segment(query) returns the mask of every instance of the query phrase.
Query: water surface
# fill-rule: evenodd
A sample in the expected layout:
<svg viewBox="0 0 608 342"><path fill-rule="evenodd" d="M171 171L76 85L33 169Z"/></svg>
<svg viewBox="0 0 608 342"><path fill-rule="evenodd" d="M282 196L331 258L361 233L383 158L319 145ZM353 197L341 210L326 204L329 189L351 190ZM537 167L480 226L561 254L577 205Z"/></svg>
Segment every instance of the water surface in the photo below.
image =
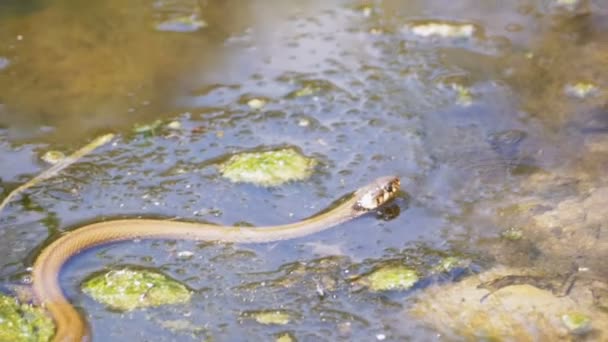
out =
<svg viewBox="0 0 608 342"><path fill-rule="evenodd" d="M572 8L550 1L373 1L149 1L102 1L87 5L67 0L28 1L7 1L0 6L0 187L6 193L48 167L38 157L47 150L72 151L100 133L115 132L119 138L11 204L0 217L0 277L6 284L26 281L33 256L44 242L85 223L109 218L142 215L204 220L224 224L273 225L303 219L330 205L334 200L381 175L398 174L406 190L395 203L400 214L389 219L373 214L322 233L294 241L256 245L217 245L175 241L122 243L90 251L72 261L62 274L62 283L71 300L86 312L96 339L183 340L211 337L218 340L268 339L288 331L300 340L433 338L438 332L404 313L415 291L382 295L352 290L347 280L352 273L362 273L387 260L400 260L425 272L442 256L453 255L472 259L476 271L500 265L559 271L572 260L606 278L600 259L607 257L606 223L571 222L572 234L530 229L534 216L513 206L531 202L540 214L567 200L577 201L606 186L605 171L608 164L608 80L604 71L608 60L608 8L600 1L582 1ZM122 314L108 311L79 291L78 284L91 273L122 265L136 265L157 269L197 290L190 305ZM215 163L233 153L292 145L321 162L310 180L269 188L231 183L220 176ZM280 308L297 313L297 320L285 326L264 326L241 318L243 311ZM430 23L473 26L472 34L462 37L423 36L411 28ZM189 32L159 31L156 25L186 15L206 22L206 26ZM157 121L181 123L180 131L162 129L148 136L133 134L133 126ZM514 226L524 230L526 244L501 240L501 232ZM328 295L320 299L315 287L324 276L336 280ZM268 101L262 109L252 109L247 102L253 98ZM300 281L280 286L271 281L293 276ZM584 83L593 89L582 95L571 90ZM194 251L194 257L185 261L177 257L179 251ZM166 322L188 322L179 329L168 329Z"/></svg>

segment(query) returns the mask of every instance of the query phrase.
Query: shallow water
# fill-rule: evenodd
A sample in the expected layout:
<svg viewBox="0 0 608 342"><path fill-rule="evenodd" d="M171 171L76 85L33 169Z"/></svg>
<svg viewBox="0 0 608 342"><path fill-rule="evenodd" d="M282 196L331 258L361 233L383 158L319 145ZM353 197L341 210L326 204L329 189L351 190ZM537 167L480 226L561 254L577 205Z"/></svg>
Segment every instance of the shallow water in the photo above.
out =
<svg viewBox="0 0 608 342"><path fill-rule="evenodd" d="M582 1L573 9L550 1L407 1L307 1L129 1L108 0L85 6L71 0L28 1L0 3L0 188L6 193L48 167L38 157L47 150L72 151L100 133L112 131L120 137L55 177L31 189L2 212L0 219L0 278L7 284L26 280L33 256L46 239L88 222L109 218L140 215L199 219L228 225L243 222L255 225L281 224L308 217L328 206L332 201L377 177L392 173L400 176L406 192L395 202L401 214L387 221L373 214L314 236L281 243L227 246L178 242L122 243L88 252L72 261L63 273L62 282L72 301L86 311L96 339L185 340L212 336L215 340L265 339L288 330L300 340L375 339L383 335L395 339L435 337L437 332L403 315L413 292L380 295L351 290L346 280L351 272L361 272L387 260L401 260L421 270L431 268L438 255L464 255L482 268L500 264L560 270L571 258L602 274L598 261L607 256L605 224L589 235L584 230L575 238L592 239L591 247L574 253L557 241L549 247L542 244L544 235L534 232L526 245L504 243L499 233L514 225L527 225L526 216L504 209L532 199L546 207L606 185L605 172L608 162L608 79L604 71L608 58L608 7L600 1ZM198 290L191 304L123 314L107 311L80 292L77 285L92 272L121 265L139 265L160 270ZM321 161L310 180L268 189L229 182L219 175L216 163L232 153L290 145ZM453 24L473 24L473 34L464 38L415 35L410 27L440 20ZM298 320L285 326L269 327L241 319L243 311L280 308L298 313ZM317 258L340 255L346 259L330 260L330 272L338 285L322 300L315 291ZM161 32L154 27L170 18L198 15L208 26L192 32ZM284 268L295 263L312 264L301 282L288 286L241 287L290 275ZM150 124L158 119L182 123L179 131L161 129L149 137L133 133L134 124ZM578 83L593 83L595 90L580 98L567 90ZM162 322L187 321L187 327L177 332L163 327ZM246 104L251 98L264 98L268 103L257 111ZM175 254L184 250L196 252L194 259L180 260Z"/></svg>

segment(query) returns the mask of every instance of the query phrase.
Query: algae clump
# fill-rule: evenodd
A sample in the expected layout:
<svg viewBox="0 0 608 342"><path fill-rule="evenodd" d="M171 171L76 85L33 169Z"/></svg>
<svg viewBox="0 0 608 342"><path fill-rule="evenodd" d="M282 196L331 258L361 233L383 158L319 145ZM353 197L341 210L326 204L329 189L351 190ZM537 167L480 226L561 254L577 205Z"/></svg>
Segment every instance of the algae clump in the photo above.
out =
<svg viewBox="0 0 608 342"><path fill-rule="evenodd" d="M43 310L27 304L20 304L18 300L9 296L0 295L0 341L49 341L54 333L54 325L51 318L45 314Z"/></svg>
<svg viewBox="0 0 608 342"><path fill-rule="evenodd" d="M250 183L263 186L276 186L291 181L304 180L310 176L316 164L316 160L304 156L291 147L287 149L259 152L244 153L232 156L229 160L220 166L220 171L223 176L234 182L241 182Z"/></svg>
<svg viewBox="0 0 608 342"><path fill-rule="evenodd" d="M115 270L96 275L86 281L83 285L83 291L99 302L114 310L125 311L132 310L138 308L149 307L187 302L191 296L191 291L183 285L172 279L162 274L145 270L137 270L126 268L127 269Z"/></svg>
<svg viewBox="0 0 608 342"><path fill-rule="evenodd" d="M419 279L417 274L414 270L402 265L394 265L392 266L388 266L382 267L361 278L357 282L375 292L394 290L406 290L412 287Z"/></svg>
<svg viewBox="0 0 608 342"><path fill-rule="evenodd" d="M252 319L261 324L268 325L285 325L289 323L291 319L291 315L287 311L281 310L262 310L260 311L248 311L243 314L244 317Z"/></svg>
<svg viewBox="0 0 608 342"><path fill-rule="evenodd" d="M592 329L591 324L591 319L587 315L577 312L573 312L562 315L562 322L568 329L572 334L579 335L585 334Z"/></svg>

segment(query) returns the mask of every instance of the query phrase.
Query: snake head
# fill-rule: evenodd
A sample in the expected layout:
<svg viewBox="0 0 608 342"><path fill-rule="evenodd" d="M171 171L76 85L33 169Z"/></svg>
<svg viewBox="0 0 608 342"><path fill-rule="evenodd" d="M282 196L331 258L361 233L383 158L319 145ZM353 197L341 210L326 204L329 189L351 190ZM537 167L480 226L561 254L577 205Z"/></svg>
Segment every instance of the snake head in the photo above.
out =
<svg viewBox="0 0 608 342"><path fill-rule="evenodd" d="M370 184L356 191L355 194L357 201L353 208L358 210L367 211L376 209L396 197L397 194L400 189L400 179L396 176L386 176L377 179Z"/></svg>

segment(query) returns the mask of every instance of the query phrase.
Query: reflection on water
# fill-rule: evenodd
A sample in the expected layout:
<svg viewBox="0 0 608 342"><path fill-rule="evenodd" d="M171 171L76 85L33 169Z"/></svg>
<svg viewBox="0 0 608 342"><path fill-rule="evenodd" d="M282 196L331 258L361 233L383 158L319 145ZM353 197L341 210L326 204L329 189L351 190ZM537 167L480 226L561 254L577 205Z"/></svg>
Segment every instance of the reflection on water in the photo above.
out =
<svg viewBox="0 0 608 342"><path fill-rule="evenodd" d="M466 329L444 316L427 319L433 309L451 313L450 298L485 296L468 283L488 282L490 274L560 277L577 265L578 274L571 293L557 301L542 288L525 292L554 311L576 310L593 317L595 337L605 337L606 268L601 263L608 255L605 170L608 166L608 80L604 70L608 60L608 9L602 0L505 2L501 1L278 1L150 0L81 2L62 0L0 3L0 191L7 193L46 167L38 157L48 150L72 151L100 132L114 131L121 137L11 204L0 218L0 272L5 282L20 280L29 265L22 260L51 235L106 217L152 215L198 219L221 223L278 224L305 218L378 175L399 174L406 189L393 211L360 219L322 234L293 242L256 246L225 246L183 243L120 244L73 260L62 279L67 293L90 314L93 329L100 340L111 338L107 328L114 327L114 334L129 338L211 336L239 339L245 334L268 339L289 332L299 339L344 339L423 338L439 333L487 337L504 335L500 327L531 319L530 312L507 311L492 316L484 307L470 307ZM128 323L100 307L76 290L80 281L101 268L131 263L158 269L200 291L187 306L130 314ZM232 183L219 177L215 163L237 152L294 146L320 162L311 180L268 189ZM456 287L441 281L445 303L426 289L374 295L350 288L349 278L385 262L399 262L417 270L428 284L439 256L470 259L476 271ZM240 319L238 313L273 309L297 312L297 322L284 326L266 326ZM561 338L569 333L558 318L535 312L543 331L537 338ZM494 310L505 310L516 304L498 290ZM136 134L135 125L150 125L159 120L161 125L151 134ZM321 259L313 245L340 255L338 259ZM196 252L193 260L175 260L181 249ZM518 326L515 338L530 337L531 327ZM412 313L408 301L418 294L424 298ZM485 316L514 318L497 322L479 319ZM470 326L481 320L495 325ZM243 289L251 283L268 285Z"/></svg>

